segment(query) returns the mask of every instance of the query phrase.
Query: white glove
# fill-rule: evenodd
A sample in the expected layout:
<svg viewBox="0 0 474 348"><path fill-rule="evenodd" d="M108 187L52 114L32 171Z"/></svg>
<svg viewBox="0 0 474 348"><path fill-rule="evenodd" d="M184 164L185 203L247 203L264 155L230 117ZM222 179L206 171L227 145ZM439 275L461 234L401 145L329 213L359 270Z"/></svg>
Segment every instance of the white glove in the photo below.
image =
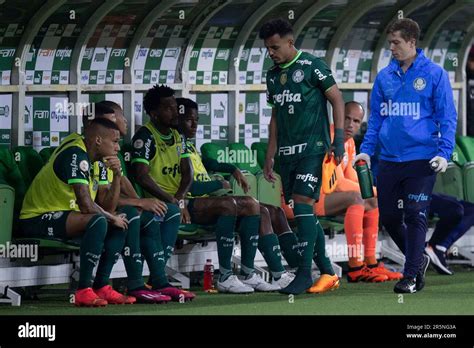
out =
<svg viewBox="0 0 474 348"><path fill-rule="evenodd" d="M366 162L370 170L371 166L370 156L368 154L364 153L359 153L354 159L352 163L353 167L357 161L362 160Z"/></svg>
<svg viewBox="0 0 474 348"><path fill-rule="evenodd" d="M447 161L444 157L436 156L433 158L432 158L429 162L433 170L438 173L439 172L444 173L446 170L448 166L448 162Z"/></svg>

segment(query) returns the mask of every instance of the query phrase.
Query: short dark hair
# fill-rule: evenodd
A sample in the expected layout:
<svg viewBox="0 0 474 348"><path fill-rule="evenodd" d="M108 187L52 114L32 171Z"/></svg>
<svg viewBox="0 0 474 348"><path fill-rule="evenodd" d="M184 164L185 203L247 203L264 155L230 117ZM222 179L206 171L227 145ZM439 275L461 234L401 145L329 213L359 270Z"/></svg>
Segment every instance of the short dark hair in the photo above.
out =
<svg viewBox="0 0 474 348"><path fill-rule="evenodd" d="M84 128L88 127L91 121L94 119L102 118L105 114L115 114L115 111L110 107L106 105L105 105L103 101L95 103L94 103L93 107L94 106L92 115L87 113L87 112L83 113L82 120Z"/></svg>
<svg viewBox="0 0 474 348"><path fill-rule="evenodd" d="M108 108L113 110L111 111L114 112L114 109L121 109L121 106L117 103L113 101L108 100L104 100L98 103Z"/></svg>
<svg viewBox="0 0 474 348"><path fill-rule="evenodd" d="M281 37L291 34L293 34L293 29L291 23L286 20L282 18L279 18L268 21L261 26L259 33L259 37L264 40L277 34Z"/></svg>
<svg viewBox="0 0 474 348"><path fill-rule="evenodd" d="M392 33L396 31L400 31L400 36L406 41L410 41L408 40L414 39L418 42L420 34L420 28L417 22L411 19L407 18L401 18L403 19L398 19L391 23L388 27L386 31L387 34Z"/></svg>
<svg viewBox="0 0 474 348"><path fill-rule="evenodd" d="M180 111L180 106L184 106L185 110L188 109L193 109L198 110L198 104L192 100L188 98L184 98L181 97L177 98L176 97L176 101L178 106L178 113L180 116L179 109Z"/></svg>
<svg viewBox="0 0 474 348"><path fill-rule="evenodd" d="M150 115L150 112L157 109L160 103L160 99L174 96L175 92L173 89L167 86L163 85L157 86L159 85L155 85L148 90L144 97L143 102L144 108L146 113Z"/></svg>
<svg viewBox="0 0 474 348"><path fill-rule="evenodd" d="M95 103L94 108L94 118L98 118L103 116L106 114L113 114L115 113L113 109L109 106L104 103L104 101L100 101L102 102Z"/></svg>
<svg viewBox="0 0 474 348"><path fill-rule="evenodd" d="M87 128L86 127L86 132L88 129L92 129L98 126L101 126L105 128L120 131L118 127L115 122L109 120L105 118L94 118L96 119L90 121Z"/></svg>

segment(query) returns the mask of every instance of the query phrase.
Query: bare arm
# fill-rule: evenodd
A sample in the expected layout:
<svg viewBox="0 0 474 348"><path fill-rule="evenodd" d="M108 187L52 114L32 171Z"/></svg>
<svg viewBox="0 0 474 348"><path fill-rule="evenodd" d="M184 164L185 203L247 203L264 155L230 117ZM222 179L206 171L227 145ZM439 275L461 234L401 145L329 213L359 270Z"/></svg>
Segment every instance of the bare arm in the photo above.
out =
<svg viewBox="0 0 474 348"><path fill-rule="evenodd" d="M107 180L106 183L108 182L108 171L111 171L113 175L112 177L111 184L107 185L100 185L96 201L102 207L107 211L113 213L116 211L119 201L121 187L122 173L121 163L120 159L116 156L108 156L103 158L103 164L99 163L100 176L101 180ZM99 180L99 185L101 182Z"/></svg>
<svg viewBox="0 0 474 348"><path fill-rule="evenodd" d="M127 177L123 176L121 179L120 184L121 185L120 190L119 204L120 206L129 205L134 206L139 208L143 208L140 203L140 198L133 187L133 186L130 181Z"/></svg>
<svg viewBox="0 0 474 348"><path fill-rule="evenodd" d="M159 216L163 216L167 213L167 208L166 204L162 201L158 199L154 198L140 198L133 187L133 186L128 178L122 175L121 182L121 194L119 200L119 206L123 206L128 205L133 206L146 211L150 211Z"/></svg>
<svg viewBox="0 0 474 348"><path fill-rule="evenodd" d="M338 85L333 85L330 89L325 92L325 94L330 103L332 104L333 110L334 128L337 129L337 128L342 129L344 128L344 101L342 97L342 94L337 86Z"/></svg>
<svg viewBox="0 0 474 348"><path fill-rule="evenodd" d="M128 221L126 215L126 214L113 215L106 211L102 208L96 203L94 203L96 207L100 212L101 214L105 216L108 221L110 221L113 226L116 226L121 228L125 230L126 229L128 228Z"/></svg>
<svg viewBox="0 0 474 348"><path fill-rule="evenodd" d="M120 181L121 181L120 177L116 177L114 174L114 178L111 185L100 185L98 190L97 199L98 205L102 207L107 211L111 213L115 212L120 202Z"/></svg>
<svg viewBox="0 0 474 348"><path fill-rule="evenodd" d="M120 181L121 187L121 191L120 189L121 194L121 198L125 197L138 199L140 198L136 192L132 184L129 179L125 176L123 176Z"/></svg>
<svg viewBox="0 0 474 348"><path fill-rule="evenodd" d="M82 214L96 214L101 212L91 198L88 185L82 184L74 184L73 187L76 198L76 201Z"/></svg>
<svg viewBox="0 0 474 348"><path fill-rule="evenodd" d="M136 182L141 186L148 192L157 198L166 202L171 203L175 202L177 200L168 193L161 189L151 177L149 174L149 166L143 163L138 162L134 163L132 168L134 173Z"/></svg>
<svg viewBox="0 0 474 348"><path fill-rule="evenodd" d="M189 190L192 184L193 180L193 169L191 161L189 157L185 157L187 158L181 158L180 161L181 178L180 185L174 197L178 200L180 200L184 198Z"/></svg>
<svg viewBox="0 0 474 348"><path fill-rule="evenodd" d="M126 230L128 223L125 216L116 216L109 213L99 206L99 205L92 201L90 194L88 185L82 184L74 184L73 187L75 194L77 203L82 214L101 214L105 216L107 220L111 222L115 226L116 226Z"/></svg>
<svg viewBox="0 0 474 348"><path fill-rule="evenodd" d="M264 169L264 176L267 181L273 182L277 179L273 174L274 159L277 149L277 128L276 113L276 109L274 106L272 109L272 114L269 126L269 138L267 151L265 160Z"/></svg>
<svg viewBox="0 0 474 348"><path fill-rule="evenodd" d="M268 146L266 155L266 159L273 159L276 153L277 147L277 129L276 112L276 108L272 108L272 113L270 122L269 127L269 135Z"/></svg>
<svg viewBox="0 0 474 348"><path fill-rule="evenodd" d="M142 208L139 197L136 193L127 177L121 177L120 182L120 188L119 195L116 206L122 206L129 205L137 207ZM111 185L100 185L97 196L96 201L99 202L99 206L103 207L107 211L112 213L115 212L116 208L115 206L112 211L107 207L111 204L106 202L109 199L114 199L107 196L111 196Z"/></svg>
<svg viewBox="0 0 474 348"><path fill-rule="evenodd" d="M326 91L325 94L327 98L332 105L333 109L334 131L334 140L332 146L332 150L334 153L337 164L341 163L344 153L344 131L343 133L344 125L344 102L340 91L336 84L334 85Z"/></svg>
<svg viewBox="0 0 474 348"><path fill-rule="evenodd" d="M105 210L99 205L97 203L93 202L94 206L96 207L99 212L100 213L105 216L108 221L113 220L115 217L116 216L112 214Z"/></svg>

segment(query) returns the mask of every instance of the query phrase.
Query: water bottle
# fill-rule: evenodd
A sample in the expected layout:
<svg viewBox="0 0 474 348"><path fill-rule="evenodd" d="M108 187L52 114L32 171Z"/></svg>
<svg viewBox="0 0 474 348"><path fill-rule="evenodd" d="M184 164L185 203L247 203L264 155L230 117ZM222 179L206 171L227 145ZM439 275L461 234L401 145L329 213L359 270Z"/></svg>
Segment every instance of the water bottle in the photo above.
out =
<svg viewBox="0 0 474 348"><path fill-rule="evenodd" d="M204 268L204 269L203 290L207 292L213 292L214 290L213 278L214 276L214 267L211 259L207 259Z"/></svg>
<svg viewBox="0 0 474 348"><path fill-rule="evenodd" d="M357 173L362 199L366 199L374 197L373 185L373 181L371 172L366 162L362 160L360 160L355 163L355 168Z"/></svg>

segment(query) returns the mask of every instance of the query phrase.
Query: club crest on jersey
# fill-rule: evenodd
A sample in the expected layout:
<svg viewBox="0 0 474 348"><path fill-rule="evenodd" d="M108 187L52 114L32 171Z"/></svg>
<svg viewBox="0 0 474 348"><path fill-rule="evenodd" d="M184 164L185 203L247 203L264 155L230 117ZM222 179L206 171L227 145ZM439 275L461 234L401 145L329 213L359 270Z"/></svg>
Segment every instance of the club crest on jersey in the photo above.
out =
<svg viewBox="0 0 474 348"><path fill-rule="evenodd" d="M296 83L300 83L304 78L304 74L303 70L297 69L299 70L294 71L293 75L292 76L292 80Z"/></svg>
<svg viewBox="0 0 474 348"><path fill-rule="evenodd" d="M426 80L420 77L418 78L416 78L413 83L413 87L417 90L420 91L424 89L425 89L426 85Z"/></svg>
<svg viewBox="0 0 474 348"><path fill-rule="evenodd" d="M82 160L84 161L81 161L79 165L80 169L84 172L87 172L89 169L89 164L86 160Z"/></svg>
<svg viewBox="0 0 474 348"><path fill-rule="evenodd" d="M137 139L134 143L134 148L137 149L141 149L144 145L144 143L142 139Z"/></svg>
<svg viewBox="0 0 474 348"><path fill-rule="evenodd" d="M280 82L282 85L286 84L287 80L287 75L286 73L282 73L280 76Z"/></svg>

